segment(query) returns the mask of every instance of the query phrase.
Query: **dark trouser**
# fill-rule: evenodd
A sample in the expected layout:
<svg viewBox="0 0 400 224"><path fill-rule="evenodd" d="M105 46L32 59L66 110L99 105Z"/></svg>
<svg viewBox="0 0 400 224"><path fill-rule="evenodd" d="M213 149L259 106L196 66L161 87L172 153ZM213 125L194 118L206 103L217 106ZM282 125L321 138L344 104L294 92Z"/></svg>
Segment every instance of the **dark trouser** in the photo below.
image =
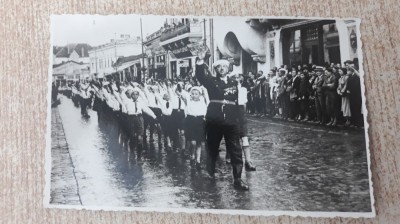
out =
<svg viewBox="0 0 400 224"><path fill-rule="evenodd" d="M87 112L87 108L89 104L89 99L86 99L81 97L80 104L81 109L81 113L82 115L86 115L88 114Z"/></svg>
<svg viewBox="0 0 400 224"><path fill-rule="evenodd" d="M248 96L248 101L247 105L249 113L253 114L255 111L255 107L254 98L251 94L249 95Z"/></svg>
<svg viewBox="0 0 400 224"><path fill-rule="evenodd" d="M361 96L356 96L350 95L350 102L351 120L353 125L359 126L363 126L363 119L361 111L362 104L362 100Z"/></svg>
<svg viewBox="0 0 400 224"><path fill-rule="evenodd" d="M290 100L289 107L290 113L289 117L292 119L296 119L299 113L299 101L296 99L292 100Z"/></svg>
<svg viewBox="0 0 400 224"><path fill-rule="evenodd" d="M262 97L260 101L261 107L260 105L261 109L261 113L265 115L267 112L267 107L266 109L267 103L267 99L264 97Z"/></svg>
<svg viewBox="0 0 400 224"><path fill-rule="evenodd" d="M262 99L260 98L254 98L254 102L256 111L256 113L261 114L262 112Z"/></svg>
<svg viewBox="0 0 400 224"><path fill-rule="evenodd" d="M265 100L266 104L266 113L270 115L273 115L274 114L274 110L273 103L269 95L268 94Z"/></svg>
<svg viewBox="0 0 400 224"><path fill-rule="evenodd" d="M212 121L208 121L206 125L207 143L207 147L209 159L207 165L209 170L213 173L215 172L215 167L217 158L219 154L219 149L220 143L223 137L224 137L226 144L226 149L231 159L231 163L233 170L233 177L236 179L241 177L242 170L243 166L242 151L240 144L240 129L238 124L232 123Z"/></svg>
<svg viewBox="0 0 400 224"><path fill-rule="evenodd" d="M323 95L317 95L315 98L315 104L317 116L317 119L321 122L325 122L325 96Z"/></svg>
<svg viewBox="0 0 400 224"><path fill-rule="evenodd" d="M336 97L336 92L332 91L327 91L326 94L326 112L330 119L336 115L335 112L337 100Z"/></svg>
<svg viewBox="0 0 400 224"><path fill-rule="evenodd" d="M148 126L149 128L150 139L154 138L153 137L154 130L156 129L159 139L160 141L161 137L161 129L154 119L152 118L148 115L144 114L144 136L147 137L146 134L146 130ZM157 117L157 120L160 119L162 114L161 109L151 107L150 109L152 110Z"/></svg>
<svg viewBox="0 0 400 224"><path fill-rule="evenodd" d="M53 91L52 94L52 101L55 101L53 102L57 101L57 97L58 93L57 91Z"/></svg>
<svg viewBox="0 0 400 224"><path fill-rule="evenodd" d="M138 142L138 146L141 146L143 142L142 141L144 129L143 128L143 119L142 115L128 115L126 118L128 123L129 133L130 131L130 136L131 140L135 140L135 137L137 137Z"/></svg>
<svg viewBox="0 0 400 224"><path fill-rule="evenodd" d="M303 118L308 117L308 98L304 98L306 99L303 99L299 101L300 107L300 113L299 113L301 117L301 119L305 119Z"/></svg>
<svg viewBox="0 0 400 224"><path fill-rule="evenodd" d="M81 97L78 95L74 94L72 97L72 101L73 101L75 107L79 107L79 102L81 101Z"/></svg>
<svg viewBox="0 0 400 224"><path fill-rule="evenodd" d="M288 95L285 93L281 95L281 102L282 114L283 118L288 118L289 116L289 110L290 100L289 95Z"/></svg>

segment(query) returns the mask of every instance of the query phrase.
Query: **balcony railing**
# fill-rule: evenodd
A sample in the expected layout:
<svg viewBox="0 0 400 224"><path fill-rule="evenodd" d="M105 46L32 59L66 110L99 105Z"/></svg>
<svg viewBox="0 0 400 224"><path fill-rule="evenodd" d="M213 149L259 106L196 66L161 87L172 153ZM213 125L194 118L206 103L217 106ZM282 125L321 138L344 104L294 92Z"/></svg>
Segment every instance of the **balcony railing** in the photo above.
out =
<svg viewBox="0 0 400 224"><path fill-rule="evenodd" d="M161 36L163 30L161 29L151 34L146 37L146 42L149 41L150 41L157 38Z"/></svg>
<svg viewBox="0 0 400 224"><path fill-rule="evenodd" d="M201 24L202 23L197 20L192 20L186 23L182 23L174 26L170 26L166 28L165 29L161 35L160 40L162 42L180 36L184 34L191 33L196 34L200 34L202 33Z"/></svg>
<svg viewBox="0 0 400 224"><path fill-rule="evenodd" d="M182 24L184 25L179 25L175 27L168 28L161 34L160 41L164 41L181 35L186 33L190 33L190 24Z"/></svg>

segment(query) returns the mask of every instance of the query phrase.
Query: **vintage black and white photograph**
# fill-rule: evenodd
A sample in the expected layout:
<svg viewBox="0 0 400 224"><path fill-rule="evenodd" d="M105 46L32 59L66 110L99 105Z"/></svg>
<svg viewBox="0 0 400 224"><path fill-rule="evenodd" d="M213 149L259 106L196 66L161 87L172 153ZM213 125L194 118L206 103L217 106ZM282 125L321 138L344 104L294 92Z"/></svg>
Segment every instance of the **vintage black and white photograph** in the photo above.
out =
<svg viewBox="0 0 400 224"><path fill-rule="evenodd" d="M362 49L359 19L280 17L216 17L116 15L52 15L51 20L51 42L49 74L48 133L46 159L46 177L45 204L49 207L64 208L229 213L233 214L373 217L375 213L370 175L367 114L364 93L364 71L362 65Z"/></svg>

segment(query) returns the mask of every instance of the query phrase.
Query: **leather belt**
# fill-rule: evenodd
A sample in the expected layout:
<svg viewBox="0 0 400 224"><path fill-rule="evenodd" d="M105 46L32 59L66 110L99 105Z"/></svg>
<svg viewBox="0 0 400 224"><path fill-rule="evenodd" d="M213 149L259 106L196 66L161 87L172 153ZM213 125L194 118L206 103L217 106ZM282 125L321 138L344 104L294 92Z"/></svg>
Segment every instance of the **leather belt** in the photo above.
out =
<svg viewBox="0 0 400 224"><path fill-rule="evenodd" d="M188 116L197 118L201 117L199 118L205 118L205 116L203 115L196 116L192 115L188 115L186 116L190 117Z"/></svg>
<svg viewBox="0 0 400 224"><path fill-rule="evenodd" d="M232 101L224 100L210 100L210 103L219 103L225 105L226 104L233 105L237 105L237 103Z"/></svg>
<svg viewBox="0 0 400 224"><path fill-rule="evenodd" d="M128 114L128 116L134 116L135 117L142 116L141 112L140 114Z"/></svg>

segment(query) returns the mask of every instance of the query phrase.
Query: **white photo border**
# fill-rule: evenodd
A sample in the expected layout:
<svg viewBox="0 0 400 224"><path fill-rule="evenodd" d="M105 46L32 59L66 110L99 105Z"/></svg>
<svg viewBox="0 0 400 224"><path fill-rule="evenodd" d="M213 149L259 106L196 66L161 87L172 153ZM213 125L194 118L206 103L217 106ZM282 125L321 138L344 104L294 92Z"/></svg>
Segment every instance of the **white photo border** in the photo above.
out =
<svg viewBox="0 0 400 224"><path fill-rule="evenodd" d="M333 218L337 217L356 218L373 218L376 216L375 203L372 178L371 165L370 143L368 134L369 124L367 120L368 112L366 107L365 84L365 78L362 45L360 28L361 24L361 18L316 17L292 16L261 16L257 15L251 16L210 16L188 15L162 15L148 14L144 15L138 14L111 14L107 15L93 14L52 14L50 17L50 35L49 58L48 76L47 89L48 87L47 98L46 141L45 158L45 184L43 202L45 208L88 210L115 211L131 211L154 212L188 213L191 214L199 213L222 214L236 215L259 216L276 216L309 217ZM366 143L369 186L370 192L371 212L332 212L310 211L280 211L258 210L214 209L199 209L177 208L140 207L122 207L67 205L50 204L51 170L52 161L51 154L51 98L52 76L52 68L53 34L53 18L58 16L123 16L152 17L180 18L184 17L195 18L245 18L252 19L256 18L265 19L298 19L321 20L353 20L356 22L357 42L357 49L359 61L359 68L362 97L362 108L364 124L364 131Z"/></svg>

